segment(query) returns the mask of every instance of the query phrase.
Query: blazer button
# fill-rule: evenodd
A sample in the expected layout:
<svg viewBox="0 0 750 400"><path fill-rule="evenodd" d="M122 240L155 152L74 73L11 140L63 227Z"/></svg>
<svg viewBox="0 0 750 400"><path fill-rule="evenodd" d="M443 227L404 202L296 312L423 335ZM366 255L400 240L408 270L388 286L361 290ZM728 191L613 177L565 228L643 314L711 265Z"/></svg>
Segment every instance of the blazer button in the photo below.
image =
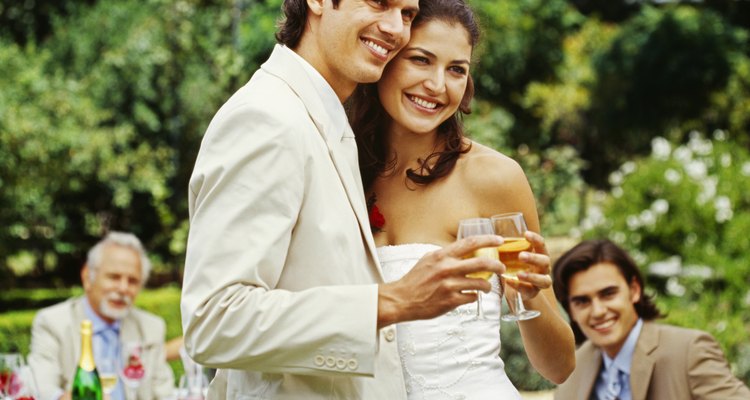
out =
<svg viewBox="0 0 750 400"><path fill-rule="evenodd" d="M343 358L338 358L336 361L336 365L337 369L342 370L346 368L346 360L342 359Z"/></svg>
<svg viewBox="0 0 750 400"><path fill-rule="evenodd" d="M314 364L319 367L324 365L325 363L325 357L324 357L321 355L316 355L314 359Z"/></svg>
<svg viewBox="0 0 750 400"><path fill-rule="evenodd" d="M332 368L336 365L336 359L332 356L330 356L326 358L325 363L327 367Z"/></svg>
<svg viewBox="0 0 750 400"><path fill-rule="evenodd" d="M388 328L385 333L385 338L388 342L392 342L395 338L395 332L392 328Z"/></svg>
<svg viewBox="0 0 750 400"><path fill-rule="evenodd" d="M351 370L356 370L358 366L358 361L355 359L349 359L347 363L347 367Z"/></svg>

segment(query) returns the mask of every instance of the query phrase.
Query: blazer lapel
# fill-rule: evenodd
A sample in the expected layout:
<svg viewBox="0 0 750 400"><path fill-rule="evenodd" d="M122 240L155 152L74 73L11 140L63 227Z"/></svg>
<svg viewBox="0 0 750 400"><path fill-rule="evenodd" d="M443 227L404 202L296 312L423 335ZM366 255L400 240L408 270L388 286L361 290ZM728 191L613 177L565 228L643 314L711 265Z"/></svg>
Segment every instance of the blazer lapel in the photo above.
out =
<svg viewBox="0 0 750 400"><path fill-rule="evenodd" d="M602 361L602 357L601 352L587 340L583 345L580 352L581 356L580 359L581 363L577 363L577 369L579 369L580 379L577 393L578 391L577 399L589 399L594 388L595 383L601 367Z"/></svg>
<svg viewBox="0 0 750 400"><path fill-rule="evenodd" d="M630 382L631 388L632 400L646 400L655 361L650 355L658 346L659 334L657 326L652 323L644 322L641 332L634 351L631 366Z"/></svg>
<svg viewBox="0 0 750 400"><path fill-rule="evenodd" d="M347 123L343 132L335 132L331 121L321 102L320 97L302 66L277 45L267 62L261 66L262 69L286 82L302 101L328 148L330 157L345 190L353 211L355 214L370 257L382 282L382 274L377 259L374 241L371 233L362 184L358 167L356 143L351 129Z"/></svg>

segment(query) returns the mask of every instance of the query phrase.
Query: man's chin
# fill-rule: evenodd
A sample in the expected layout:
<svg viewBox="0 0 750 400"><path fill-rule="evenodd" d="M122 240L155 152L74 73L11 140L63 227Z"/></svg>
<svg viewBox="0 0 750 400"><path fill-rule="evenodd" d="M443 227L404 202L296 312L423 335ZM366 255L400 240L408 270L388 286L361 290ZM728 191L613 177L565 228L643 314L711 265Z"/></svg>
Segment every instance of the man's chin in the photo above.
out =
<svg viewBox="0 0 750 400"><path fill-rule="evenodd" d="M109 305L105 304L101 310L102 314L106 317L115 320L119 320L123 318L129 314L131 307L113 307Z"/></svg>

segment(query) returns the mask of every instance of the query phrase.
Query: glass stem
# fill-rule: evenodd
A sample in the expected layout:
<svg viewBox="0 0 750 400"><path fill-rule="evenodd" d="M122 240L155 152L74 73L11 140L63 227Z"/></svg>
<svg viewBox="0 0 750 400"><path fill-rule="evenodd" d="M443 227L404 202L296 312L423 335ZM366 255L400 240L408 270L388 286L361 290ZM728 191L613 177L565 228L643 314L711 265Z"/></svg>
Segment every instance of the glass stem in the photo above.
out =
<svg viewBox="0 0 750 400"><path fill-rule="evenodd" d="M476 292L477 296L477 318L483 319L484 317L483 311L482 302L481 292L477 290Z"/></svg>
<svg viewBox="0 0 750 400"><path fill-rule="evenodd" d="M515 314L520 314L526 312L525 307L523 301L522 295L518 291L516 294L516 307Z"/></svg>

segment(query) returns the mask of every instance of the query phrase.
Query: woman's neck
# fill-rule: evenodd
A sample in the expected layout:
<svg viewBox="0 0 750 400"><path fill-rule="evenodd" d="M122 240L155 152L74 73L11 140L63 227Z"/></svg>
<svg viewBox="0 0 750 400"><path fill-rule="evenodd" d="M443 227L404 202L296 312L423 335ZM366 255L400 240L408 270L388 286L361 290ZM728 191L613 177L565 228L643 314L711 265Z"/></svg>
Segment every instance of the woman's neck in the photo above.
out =
<svg viewBox="0 0 750 400"><path fill-rule="evenodd" d="M391 126L388 134L389 160L395 156L397 161L395 165L396 172L400 174L410 168L414 169L419 167L421 161L425 159L431 154L439 150L441 145L438 140L437 130L427 133L415 133L396 126Z"/></svg>

